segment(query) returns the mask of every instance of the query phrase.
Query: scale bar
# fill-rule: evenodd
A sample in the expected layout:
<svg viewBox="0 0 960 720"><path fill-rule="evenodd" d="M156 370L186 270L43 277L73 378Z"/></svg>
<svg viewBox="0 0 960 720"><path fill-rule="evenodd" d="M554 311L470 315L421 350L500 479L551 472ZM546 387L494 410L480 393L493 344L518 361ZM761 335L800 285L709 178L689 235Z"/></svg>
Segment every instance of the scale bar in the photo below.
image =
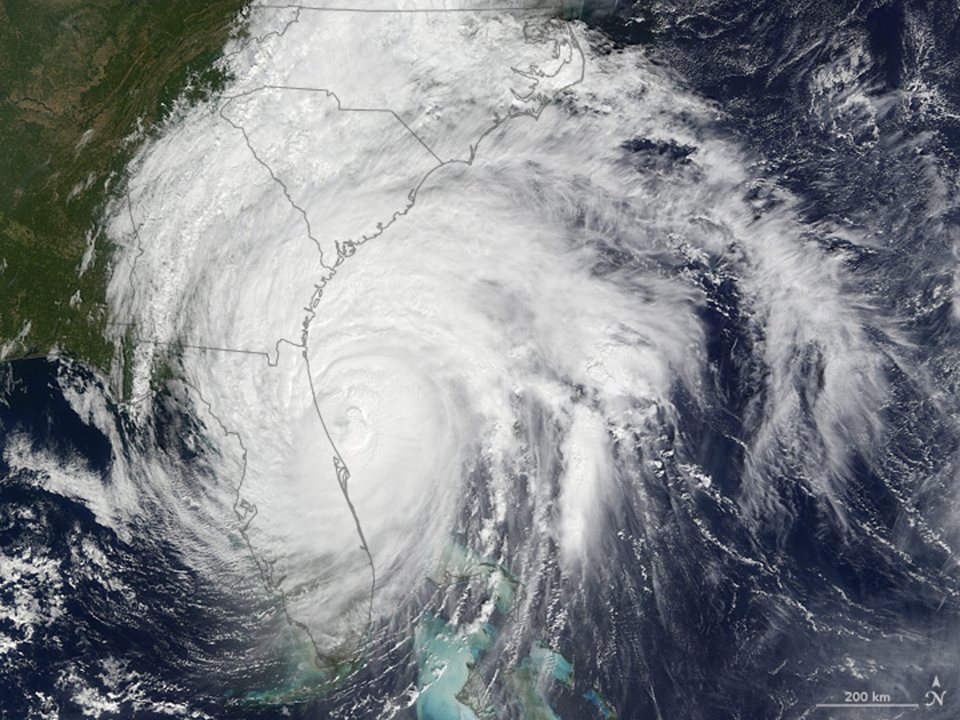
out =
<svg viewBox="0 0 960 720"><path fill-rule="evenodd" d="M821 708L920 708L919 703L852 703L824 703L818 704L814 707Z"/></svg>

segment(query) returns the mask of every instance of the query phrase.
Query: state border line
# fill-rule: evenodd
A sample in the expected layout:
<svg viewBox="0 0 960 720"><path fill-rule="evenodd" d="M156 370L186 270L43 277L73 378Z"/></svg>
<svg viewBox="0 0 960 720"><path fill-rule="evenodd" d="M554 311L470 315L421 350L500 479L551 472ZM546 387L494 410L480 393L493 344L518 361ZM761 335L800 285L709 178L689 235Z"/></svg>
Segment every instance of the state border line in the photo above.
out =
<svg viewBox="0 0 960 720"><path fill-rule="evenodd" d="M520 6L501 6L450 8L356 8L337 6L318 7L293 3L286 4L260 4L252 7L252 9L265 9L272 10L295 9L312 12L350 13L373 14L430 14L492 12L528 12L533 13L547 10L554 11L563 11L562 3L524 7Z"/></svg>
<svg viewBox="0 0 960 720"><path fill-rule="evenodd" d="M399 219L409 214L414 207L421 189L436 172L450 165L473 166L479 148L485 139L508 122L525 116L537 122L546 108L564 91L583 82L586 70L585 54L569 26L566 40L555 39L553 59L562 61L556 70L535 75L513 68L515 72L535 80L529 92L521 93L511 90L516 99L530 106L511 109L503 114L494 113L493 122L469 144L467 157L441 160L434 150L394 110L387 108L345 108L336 93L326 88L286 86L265 84L231 96L223 97L217 112L221 119L240 133L255 162L260 164L280 188L292 208L300 213L306 225L308 238L317 246L321 263L329 272L316 287L305 309L300 344L284 338L276 341L274 357L264 351L155 340L139 339L158 346L240 354L265 358L269 367L275 367L279 361L280 343L287 344L300 350L304 362L316 414L333 454L333 463L338 485L355 524L361 551L366 555L371 574L371 583L363 645L369 642L373 627L373 605L377 587L376 564L368 545L360 518L350 496L348 485L351 473L327 427L313 383L309 354L310 329L326 284L336 273L337 268L363 244L381 235ZM367 112L388 113L437 160L437 164L426 172L409 194L407 204L386 222L378 223L376 232L371 235L335 243L336 257L331 266L325 262L319 241L313 235L308 213L293 200L287 186L266 161L259 157L243 123L230 119L225 112L232 101L266 90L312 92L324 94L333 98L340 112ZM251 541L246 537L248 549L266 587L276 598L289 624L304 630L314 649L314 664L322 670L327 659L306 623L294 617L287 604L287 591L282 586L285 576L274 578L274 561L259 554ZM243 482L246 478L247 449L239 431L228 428L199 389L189 383L224 432L239 442L244 461L243 476L238 491L234 507L245 531L257 513L256 506L241 496ZM564 41L581 57L579 75L561 87L538 93L536 78L554 78L573 61L561 59ZM319 8L289 4L255 6L270 9L297 9L296 16L275 34L282 37L290 27L300 21L301 10L370 13L397 12L379 10ZM553 5L524 8L486 8L438 10L406 9L406 13L500 11L521 10L535 12L546 10L562 11L562 1ZM554 20L567 24L561 16ZM133 323L113 323L117 325L129 325Z"/></svg>

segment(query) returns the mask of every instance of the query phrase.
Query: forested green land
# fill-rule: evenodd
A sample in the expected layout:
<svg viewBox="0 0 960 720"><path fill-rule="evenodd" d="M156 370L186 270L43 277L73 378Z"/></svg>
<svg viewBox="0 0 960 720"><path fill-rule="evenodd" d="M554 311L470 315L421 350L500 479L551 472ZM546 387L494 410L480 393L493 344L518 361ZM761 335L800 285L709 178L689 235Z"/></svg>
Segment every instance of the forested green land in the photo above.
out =
<svg viewBox="0 0 960 720"><path fill-rule="evenodd" d="M107 368L115 349L104 338L107 314L104 303L111 248L104 237L97 240L92 261L82 276L78 270L109 193L123 187L125 164L181 96L192 102L217 89L226 79L213 67L247 0L0 0L0 349L30 327L20 342L7 346L6 358L48 353L55 349L99 368Z"/></svg>

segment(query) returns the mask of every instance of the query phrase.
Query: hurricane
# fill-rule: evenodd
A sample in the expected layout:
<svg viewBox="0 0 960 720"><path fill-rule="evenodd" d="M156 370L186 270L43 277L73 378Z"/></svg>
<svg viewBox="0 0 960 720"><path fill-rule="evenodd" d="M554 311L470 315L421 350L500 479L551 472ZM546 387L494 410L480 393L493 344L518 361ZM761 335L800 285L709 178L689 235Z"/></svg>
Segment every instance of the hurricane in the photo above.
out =
<svg viewBox="0 0 960 720"><path fill-rule="evenodd" d="M955 397L904 306L886 301L888 239L861 223L812 214L801 191L777 180L767 160L734 129L727 111L641 47L617 43L583 20L534 4L253 4L220 60L227 78L222 92L193 105L183 104L145 143L118 183L102 234L119 249L108 292L113 340L133 348L114 379L131 387L131 399L117 410L104 388L82 390L68 372L60 380L71 406L105 438L110 490L92 481L71 486L102 522L132 543L145 516L161 524L175 556L232 605L229 636L244 649L220 656L197 640L195 673L216 675L231 714L292 708L306 717L795 718L858 679L883 677L890 692L958 677L958 609ZM29 468L44 464L22 441L4 449L6 463Z"/></svg>

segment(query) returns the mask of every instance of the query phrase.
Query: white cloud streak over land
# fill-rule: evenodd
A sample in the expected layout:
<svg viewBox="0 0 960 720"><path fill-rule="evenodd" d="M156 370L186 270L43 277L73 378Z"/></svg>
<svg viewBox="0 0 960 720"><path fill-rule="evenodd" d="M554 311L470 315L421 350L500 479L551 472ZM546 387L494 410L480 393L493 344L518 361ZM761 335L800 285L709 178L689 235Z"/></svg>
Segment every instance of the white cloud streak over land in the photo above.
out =
<svg viewBox="0 0 960 720"><path fill-rule="evenodd" d="M320 649L332 650L362 627L368 608L371 558L376 569L375 618L386 614L419 586L463 516L461 500L468 473L482 467L492 502L473 543L495 555L511 554L529 581L542 541L556 542L565 573L588 572L607 506L642 501L629 478L655 470L655 440L675 421L674 394L679 387L702 404L705 363L702 286L686 267L700 259L734 268L766 377L767 402L741 499L745 512L777 512L776 501L762 480L803 418L814 422L802 456L813 492L837 499L849 447L871 451L877 431L873 415L884 399L882 357L862 332L864 307L847 292L842 267L806 241L787 195L758 219L745 193L754 179L749 155L710 129L715 109L690 95L638 51L596 53L583 28L536 12L364 13L253 9L249 39L230 48L231 83L221 99L187 110L142 151L130 172L129 195L139 243L132 242L130 213L118 205L109 234L128 245L109 290L116 321L135 323L139 338L264 354L184 350L183 373L248 452L242 499L258 508L249 525L251 545L273 565L292 614L309 626ZM634 136L690 148L689 161L638 167L621 145ZM135 354L135 394L144 395L162 346L143 341ZM501 530L520 502L540 504L525 538L504 540ZM349 469L350 513L332 459L339 455ZM235 440L211 425L211 438L235 455ZM358 519L370 553L359 550ZM812 375L802 356L823 370Z"/></svg>

